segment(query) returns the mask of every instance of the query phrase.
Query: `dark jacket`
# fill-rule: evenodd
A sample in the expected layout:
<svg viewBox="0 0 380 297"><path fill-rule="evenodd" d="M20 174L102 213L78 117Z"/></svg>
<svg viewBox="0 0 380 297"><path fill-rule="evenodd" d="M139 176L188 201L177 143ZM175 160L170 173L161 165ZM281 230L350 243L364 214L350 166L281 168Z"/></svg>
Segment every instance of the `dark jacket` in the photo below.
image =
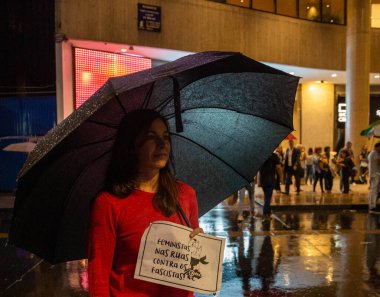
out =
<svg viewBox="0 0 380 297"><path fill-rule="evenodd" d="M260 185L263 186L274 186L276 181L275 178L276 167L279 163L280 165L280 160L277 154L273 153L272 154L266 161L262 166L260 170Z"/></svg>
<svg viewBox="0 0 380 297"><path fill-rule="evenodd" d="M301 154L300 150L294 147L293 150L291 161L292 167L296 165L298 170L300 169L300 154ZM288 163L289 155L290 148L287 148L285 155L285 160L284 162L285 168L288 167Z"/></svg>

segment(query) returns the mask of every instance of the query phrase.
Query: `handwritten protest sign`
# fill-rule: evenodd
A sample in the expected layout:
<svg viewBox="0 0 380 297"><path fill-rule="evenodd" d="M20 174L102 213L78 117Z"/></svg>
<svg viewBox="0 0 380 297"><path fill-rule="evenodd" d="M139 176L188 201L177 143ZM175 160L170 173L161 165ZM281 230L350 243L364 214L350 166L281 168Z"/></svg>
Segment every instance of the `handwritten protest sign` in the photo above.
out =
<svg viewBox="0 0 380 297"><path fill-rule="evenodd" d="M138 279L169 286L202 293L207 294L213 293L221 290L222 272L222 265L225 243L225 239L201 233L191 239L189 235L192 229L181 225L165 221L156 221L149 226L145 231L141 241L134 277Z"/></svg>

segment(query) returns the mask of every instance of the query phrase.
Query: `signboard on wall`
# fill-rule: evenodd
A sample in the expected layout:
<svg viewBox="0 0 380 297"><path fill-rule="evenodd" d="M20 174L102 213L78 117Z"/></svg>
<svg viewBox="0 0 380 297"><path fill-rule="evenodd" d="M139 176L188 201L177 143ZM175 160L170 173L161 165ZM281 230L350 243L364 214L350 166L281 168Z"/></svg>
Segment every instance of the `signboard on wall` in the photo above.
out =
<svg viewBox="0 0 380 297"><path fill-rule="evenodd" d="M380 94L371 94L370 97L370 114L369 123L372 123L380 119Z"/></svg>
<svg viewBox="0 0 380 297"><path fill-rule="evenodd" d="M345 128L346 118L346 108L345 97L339 96L338 96L337 115L337 128Z"/></svg>
<svg viewBox="0 0 380 297"><path fill-rule="evenodd" d="M156 32L160 32L161 30L161 7L157 6L138 3L138 30L142 30Z"/></svg>
<svg viewBox="0 0 380 297"><path fill-rule="evenodd" d="M380 94L371 94L370 96L369 117L369 123L372 123L380 119ZM347 116L346 105L345 97L343 96L338 96L337 105L337 128L345 128L345 125Z"/></svg>

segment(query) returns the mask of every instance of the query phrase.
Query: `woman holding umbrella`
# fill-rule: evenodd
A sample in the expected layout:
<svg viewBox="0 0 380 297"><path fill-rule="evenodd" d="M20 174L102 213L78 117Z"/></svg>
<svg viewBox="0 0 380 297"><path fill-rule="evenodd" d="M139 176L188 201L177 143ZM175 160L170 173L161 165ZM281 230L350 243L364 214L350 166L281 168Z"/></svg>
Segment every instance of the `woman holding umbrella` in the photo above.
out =
<svg viewBox="0 0 380 297"><path fill-rule="evenodd" d="M126 115L118 130L105 182L105 189L98 196L93 205L90 227L89 252L89 263L88 268L90 296L193 296L192 292L138 280L133 278L141 238L146 228L154 221L163 220L181 224L187 221L193 230L190 237L204 231L199 227L198 218L198 207L195 192L190 186L176 180L170 171L171 155L171 142L168 125L163 117L157 112L150 110L135 110Z"/></svg>

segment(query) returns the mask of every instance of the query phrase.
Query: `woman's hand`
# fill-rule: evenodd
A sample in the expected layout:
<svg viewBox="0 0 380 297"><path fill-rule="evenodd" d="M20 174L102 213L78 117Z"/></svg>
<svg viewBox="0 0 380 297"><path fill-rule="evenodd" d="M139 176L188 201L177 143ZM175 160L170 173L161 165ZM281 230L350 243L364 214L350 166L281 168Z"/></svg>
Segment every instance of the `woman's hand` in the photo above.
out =
<svg viewBox="0 0 380 297"><path fill-rule="evenodd" d="M196 236L196 235L200 233L204 233L204 230L203 229L198 227L199 228L194 229L190 234L190 238L192 238Z"/></svg>

